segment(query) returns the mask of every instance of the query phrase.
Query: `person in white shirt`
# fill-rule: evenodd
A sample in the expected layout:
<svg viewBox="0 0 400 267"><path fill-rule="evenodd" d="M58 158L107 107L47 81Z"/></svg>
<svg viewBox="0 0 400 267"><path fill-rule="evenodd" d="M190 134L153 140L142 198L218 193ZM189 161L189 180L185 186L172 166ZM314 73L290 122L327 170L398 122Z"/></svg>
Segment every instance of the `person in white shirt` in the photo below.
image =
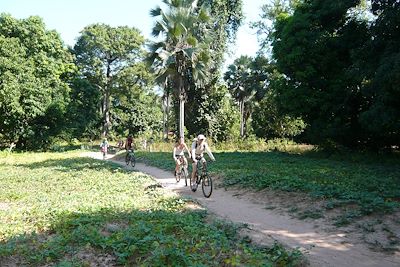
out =
<svg viewBox="0 0 400 267"><path fill-rule="evenodd" d="M188 154L189 158L191 157L191 154L187 146L184 141L184 137L180 137L177 143L174 147L173 152L173 158L176 164L175 171L175 176L178 171L179 171L180 161L180 157L183 157L184 163L184 164L187 168L188 163L186 158L184 155L185 149Z"/></svg>
<svg viewBox="0 0 400 267"><path fill-rule="evenodd" d="M191 148L192 162L193 160L192 167L192 183L194 183L196 178L195 177L196 172L197 168L197 162L200 160L202 164L203 164L207 163L204 157L204 152L207 152L208 155L212 161L215 161L215 158L212 153L206 141L206 137L204 135L200 134L194 141L192 144ZM192 189L193 192L196 189Z"/></svg>

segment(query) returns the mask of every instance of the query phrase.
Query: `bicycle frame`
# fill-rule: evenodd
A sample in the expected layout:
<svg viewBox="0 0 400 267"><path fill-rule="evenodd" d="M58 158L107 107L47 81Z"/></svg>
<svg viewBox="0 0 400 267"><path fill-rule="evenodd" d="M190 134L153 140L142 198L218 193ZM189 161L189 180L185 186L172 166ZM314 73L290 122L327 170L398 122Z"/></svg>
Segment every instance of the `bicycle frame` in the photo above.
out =
<svg viewBox="0 0 400 267"><path fill-rule="evenodd" d="M184 156L180 155L177 155L176 157L178 161L179 168L183 168L187 167L187 165L185 161Z"/></svg>
<svg viewBox="0 0 400 267"><path fill-rule="evenodd" d="M203 157L201 158L199 158L196 165L196 182L199 184L202 178L206 173L207 175L207 161L206 161L203 163L202 161ZM200 171L201 169L201 173Z"/></svg>
<svg viewBox="0 0 400 267"><path fill-rule="evenodd" d="M208 174L207 166L207 162L201 158L196 158L197 161L196 166L195 177L195 181L191 181L191 188L194 193L197 189L198 185L201 184L202 192L203 190L203 195L207 198L211 197L212 191L212 180L210 176Z"/></svg>

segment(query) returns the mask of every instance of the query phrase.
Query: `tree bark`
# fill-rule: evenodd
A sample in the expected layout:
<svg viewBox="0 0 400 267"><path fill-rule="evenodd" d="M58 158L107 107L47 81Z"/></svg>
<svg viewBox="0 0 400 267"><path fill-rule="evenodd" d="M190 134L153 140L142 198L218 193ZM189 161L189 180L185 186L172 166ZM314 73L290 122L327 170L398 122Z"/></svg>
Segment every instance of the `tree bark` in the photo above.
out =
<svg viewBox="0 0 400 267"><path fill-rule="evenodd" d="M167 96L167 100L166 113L166 141L168 141L169 137L168 135L169 131L169 118L170 102L170 96L168 92Z"/></svg>
<svg viewBox="0 0 400 267"><path fill-rule="evenodd" d="M168 87L168 79L167 77L164 86L163 106L163 117L164 137L165 141L168 141L169 123L168 117L169 115L169 106L170 98L169 100L170 95Z"/></svg>
<svg viewBox="0 0 400 267"><path fill-rule="evenodd" d="M110 119L110 110L109 106L110 98L110 94L108 89L106 89L104 98L103 103L104 116L103 117L104 121L103 122L103 137L107 137L109 133Z"/></svg>
<svg viewBox="0 0 400 267"><path fill-rule="evenodd" d="M181 51L179 52L178 52L175 59L176 59L176 70L178 74L177 86L179 98L180 113L179 116L179 137L184 137L184 107L186 94L185 87L184 64L185 66L185 57L182 51Z"/></svg>
<svg viewBox="0 0 400 267"><path fill-rule="evenodd" d="M185 103L184 99L184 95L182 93L180 96L180 115L179 132L180 132L179 137L184 137L184 101Z"/></svg>
<svg viewBox="0 0 400 267"><path fill-rule="evenodd" d="M166 100L163 96L162 102L163 114L163 132L162 137L166 142L167 140L167 134L166 117Z"/></svg>
<svg viewBox="0 0 400 267"><path fill-rule="evenodd" d="M103 118L103 137L107 137L109 133L109 129L111 124L110 121L110 100L111 80L111 66L112 60L110 59L107 64L106 80L106 84L104 92L103 105L103 113L104 111Z"/></svg>
<svg viewBox="0 0 400 267"><path fill-rule="evenodd" d="M240 109L240 135L242 139L244 136L244 101L240 101L239 103Z"/></svg>

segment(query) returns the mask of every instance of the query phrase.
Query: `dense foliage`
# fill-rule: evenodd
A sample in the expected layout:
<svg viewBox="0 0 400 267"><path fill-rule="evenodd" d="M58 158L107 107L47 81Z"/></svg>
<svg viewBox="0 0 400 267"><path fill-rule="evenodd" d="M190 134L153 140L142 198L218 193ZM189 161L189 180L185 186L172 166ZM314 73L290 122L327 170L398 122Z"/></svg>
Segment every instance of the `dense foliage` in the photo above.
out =
<svg viewBox="0 0 400 267"><path fill-rule="evenodd" d="M96 107L100 112L103 136L108 136L111 132L121 134L139 134L149 128L157 127L159 123L157 116L157 109L148 109L158 102L152 96L148 96L148 92L152 85L153 78L143 61L145 56L143 49L144 43L144 38L136 28L118 27L114 28L103 24L96 24L85 27L74 48L74 52L77 58L76 62L81 74L80 79L85 81L75 86L76 90L88 94L95 88L98 92L98 97L92 94L90 109Z"/></svg>
<svg viewBox="0 0 400 267"><path fill-rule="evenodd" d="M144 38L138 29L125 26L113 27L102 24L89 25L83 29L73 49L67 49L56 32L47 30L41 19L37 17L19 20L3 13L0 17L0 142L1 147L16 145L21 149L46 148L59 139L114 137L128 134L160 136L159 132L163 129L166 137L171 132L178 134L179 127L191 137L202 132L215 141L237 140L241 138L293 138L300 141L334 148L345 146L354 148L395 149L400 146L400 62L399 1L363 0L339 1L304 0L276 0L265 3L261 10L261 20L252 24L258 31L261 48L257 57L240 56L222 75L223 62L230 44L234 44L237 30L243 22L243 2L239 0L188 0L176 1L166 0L162 9L157 7L149 13L157 19L152 33L160 38L150 44L147 54ZM158 84L163 96L153 93ZM149 58L153 69L143 62Z"/></svg>
<svg viewBox="0 0 400 267"><path fill-rule="evenodd" d="M68 81L75 68L72 55L64 46L62 40L56 32L46 30L44 23L39 17L30 17L26 19L18 20L3 13L0 17L0 137L3 142L8 144L15 143L19 148L29 149L49 145L54 137L58 135L63 129L63 119L67 111L69 90Z"/></svg>
<svg viewBox="0 0 400 267"><path fill-rule="evenodd" d="M243 12L243 4L242 0L204 0L199 2L208 7L212 20L212 24L210 34L210 48L212 52L209 55L212 63L209 71L207 75L210 77L204 86L190 87L188 91L189 100L186 105L186 111L187 121L186 125L188 133L192 136L201 133L206 134L216 141L221 141L237 137L239 133L238 124L238 113L236 109L232 104L231 98L227 93L220 81L222 77L221 71L223 66L223 60L229 50L228 46L234 44L237 31L244 19Z"/></svg>
<svg viewBox="0 0 400 267"><path fill-rule="evenodd" d="M271 28L260 22L256 25L267 33L262 42L272 46L272 57L276 64L277 71L281 73L285 80L280 86L274 88L280 113L302 118L307 124L305 135L308 142L321 144L334 143L352 147L375 147L400 145L399 124L399 92L398 88L399 78L398 60L400 43L398 27L399 23L400 5L399 1L372 1L372 5L361 5L360 1L316 1L276 1L272 4L264 7L263 17L274 20Z"/></svg>

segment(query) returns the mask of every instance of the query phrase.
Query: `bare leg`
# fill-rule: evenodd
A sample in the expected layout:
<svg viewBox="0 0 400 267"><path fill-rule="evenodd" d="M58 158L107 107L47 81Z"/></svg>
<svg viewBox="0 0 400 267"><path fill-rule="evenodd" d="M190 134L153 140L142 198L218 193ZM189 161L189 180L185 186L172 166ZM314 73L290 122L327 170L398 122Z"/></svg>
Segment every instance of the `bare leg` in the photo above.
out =
<svg viewBox="0 0 400 267"><path fill-rule="evenodd" d="M195 163L193 163L192 168L193 169L192 172L192 179L191 177L192 182L195 182L195 175L197 167L197 164Z"/></svg>

